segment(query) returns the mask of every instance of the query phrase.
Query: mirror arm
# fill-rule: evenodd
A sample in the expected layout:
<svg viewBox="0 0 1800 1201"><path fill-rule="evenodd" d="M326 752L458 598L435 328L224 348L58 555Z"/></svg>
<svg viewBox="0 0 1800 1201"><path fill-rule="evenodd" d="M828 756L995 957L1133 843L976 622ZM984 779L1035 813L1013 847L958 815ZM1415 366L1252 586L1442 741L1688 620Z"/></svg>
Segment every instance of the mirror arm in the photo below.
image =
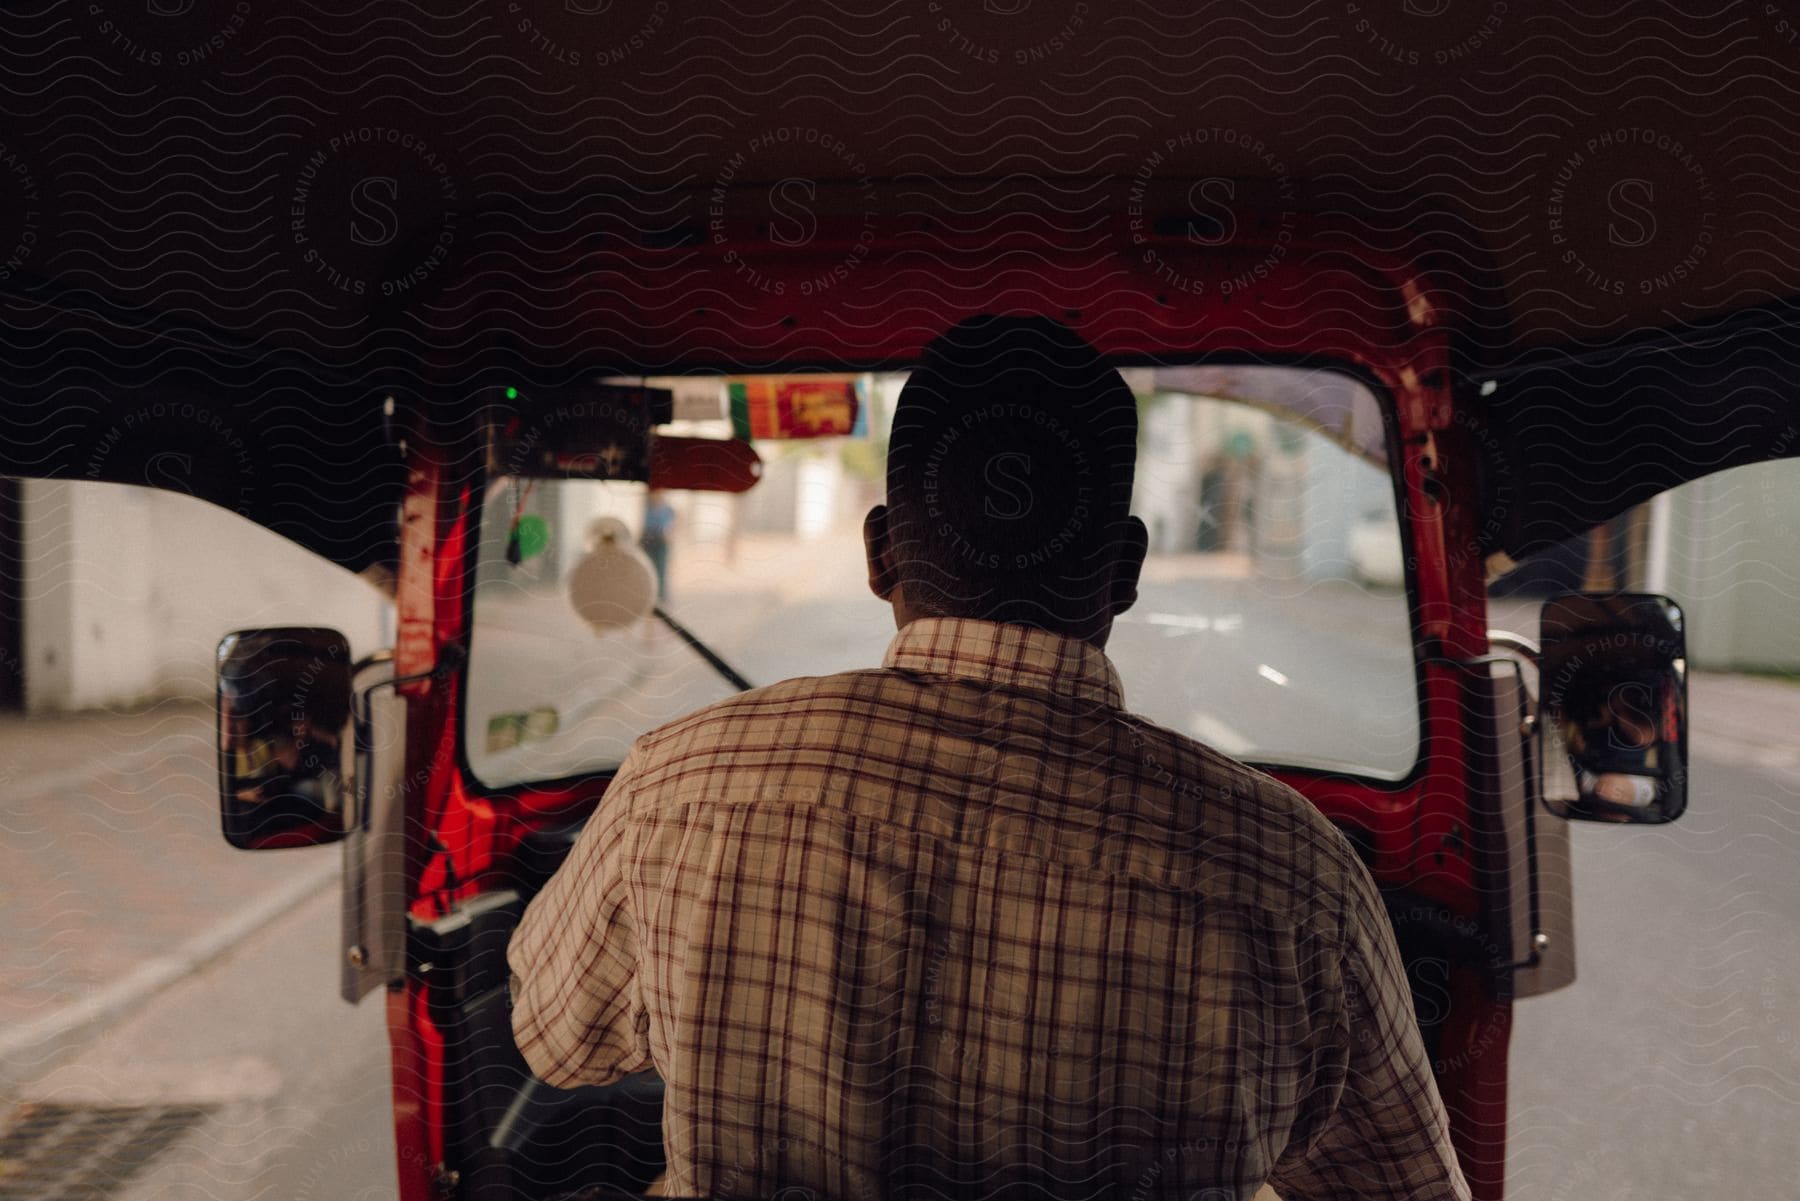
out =
<svg viewBox="0 0 1800 1201"><path fill-rule="evenodd" d="M1510 631L1491 628L1486 632L1491 646L1499 647L1502 653L1481 657L1486 661L1523 661L1532 665L1534 669L1541 665L1541 645L1535 640ZM1535 736L1538 722L1537 698L1522 670L1520 676L1521 691L1525 701L1525 711L1522 717L1522 731L1529 741Z"/></svg>
<svg viewBox="0 0 1800 1201"><path fill-rule="evenodd" d="M381 680L370 685L353 699L362 707L357 716L359 721L366 720L373 695L379 689L429 679L440 679L455 673L467 663L467 649L460 644L450 643L442 648L439 662L426 671ZM371 653L353 667L352 677L365 668L393 660L393 652L391 648Z"/></svg>
<svg viewBox="0 0 1800 1201"><path fill-rule="evenodd" d="M371 749L367 744L369 732L368 704L373 691L389 681L383 680L352 692L351 714L353 731L350 777L347 783L356 801L356 811L359 822L366 821L367 806L361 789L365 775L364 754ZM353 682L367 670L393 662L394 650L390 647L371 652L352 664L350 676Z"/></svg>
<svg viewBox="0 0 1800 1201"><path fill-rule="evenodd" d="M394 648L388 647L371 652L355 662L352 666L352 678L371 667L392 661L394 657Z"/></svg>
<svg viewBox="0 0 1800 1201"><path fill-rule="evenodd" d="M1490 644L1515 653L1534 664L1540 660L1541 648L1537 642L1524 636L1508 631L1490 628L1487 633Z"/></svg>

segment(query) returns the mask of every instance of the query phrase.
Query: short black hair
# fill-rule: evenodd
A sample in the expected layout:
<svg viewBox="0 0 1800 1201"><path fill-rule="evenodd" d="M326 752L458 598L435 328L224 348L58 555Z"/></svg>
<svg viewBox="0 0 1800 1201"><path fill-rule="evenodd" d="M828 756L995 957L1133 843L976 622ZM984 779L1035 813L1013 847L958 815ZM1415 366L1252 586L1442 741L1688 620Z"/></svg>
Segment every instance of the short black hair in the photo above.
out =
<svg viewBox="0 0 1800 1201"><path fill-rule="evenodd" d="M1137 401L1117 370L1067 325L1050 318L983 315L963 320L931 342L897 398L887 464L888 521L895 571L910 606L923 616L972 617L1055 629L1093 620L1107 602L1121 523L1129 514L1137 445Z"/></svg>

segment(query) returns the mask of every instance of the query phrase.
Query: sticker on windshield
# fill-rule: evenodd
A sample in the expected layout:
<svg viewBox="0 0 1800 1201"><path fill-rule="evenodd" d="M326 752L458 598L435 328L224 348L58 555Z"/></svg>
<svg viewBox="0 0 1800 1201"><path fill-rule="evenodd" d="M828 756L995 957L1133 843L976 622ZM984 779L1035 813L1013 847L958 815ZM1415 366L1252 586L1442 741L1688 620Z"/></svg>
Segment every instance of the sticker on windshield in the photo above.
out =
<svg viewBox="0 0 1800 1201"><path fill-rule="evenodd" d="M555 707L544 706L532 710L500 714L490 717L487 724L486 750L490 753L506 750L530 742L544 740L556 734L560 725L559 713Z"/></svg>

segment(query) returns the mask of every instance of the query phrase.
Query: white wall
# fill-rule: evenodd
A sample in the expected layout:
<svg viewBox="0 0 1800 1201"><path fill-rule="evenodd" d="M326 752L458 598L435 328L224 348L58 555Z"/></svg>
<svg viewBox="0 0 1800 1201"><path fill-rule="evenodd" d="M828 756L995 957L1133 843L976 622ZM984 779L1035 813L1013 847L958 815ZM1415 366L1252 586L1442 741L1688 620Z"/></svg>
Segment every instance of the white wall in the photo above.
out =
<svg viewBox="0 0 1800 1201"><path fill-rule="evenodd" d="M212 694L214 648L222 635L234 629L274 625L320 625L343 630L357 656L391 642L391 605L372 585L233 513L176 493L114 484L33 480L23 484L26 708L41 711L127 706L163 697L204 697Z"/></svg>
<svg viewBox="0 0 1800 1201"><path fill-rule="evenodd" d="M1671 492L1671 509L1668 592L1688 612L1688 656L1698 668L1800 671L1800 556L1800 471L1791 459L1743 466L1694 481Z"/></svg>

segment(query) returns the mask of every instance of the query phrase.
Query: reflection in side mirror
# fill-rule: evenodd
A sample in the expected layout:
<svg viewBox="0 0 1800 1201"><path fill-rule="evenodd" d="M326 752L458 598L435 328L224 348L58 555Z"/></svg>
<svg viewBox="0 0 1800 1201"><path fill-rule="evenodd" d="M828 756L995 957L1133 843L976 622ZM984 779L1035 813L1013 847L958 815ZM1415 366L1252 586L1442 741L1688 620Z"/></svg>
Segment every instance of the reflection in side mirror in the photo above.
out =
<svg viewBox="0 0 1800 1201"><path fill-rule="evenodd" d="M1613 822L1663 823L1675 820L1685 808L1687 775L1685 639L1682 610L1667 598L1646 593L1569 594L1546 600L1541 614L1539 700L1545 771L1544 802L1558 817Z"/></svg>
<svg viewBox="0 0 1800 1201"><path fill-rule="evenodd" d="M241 631L227 635L218 646L218 720L221 812L224 838L240 849L273 849L337 841L347 833L343 748L352 702L350 645L344 635L331 629L295 627Z"/></svg>

